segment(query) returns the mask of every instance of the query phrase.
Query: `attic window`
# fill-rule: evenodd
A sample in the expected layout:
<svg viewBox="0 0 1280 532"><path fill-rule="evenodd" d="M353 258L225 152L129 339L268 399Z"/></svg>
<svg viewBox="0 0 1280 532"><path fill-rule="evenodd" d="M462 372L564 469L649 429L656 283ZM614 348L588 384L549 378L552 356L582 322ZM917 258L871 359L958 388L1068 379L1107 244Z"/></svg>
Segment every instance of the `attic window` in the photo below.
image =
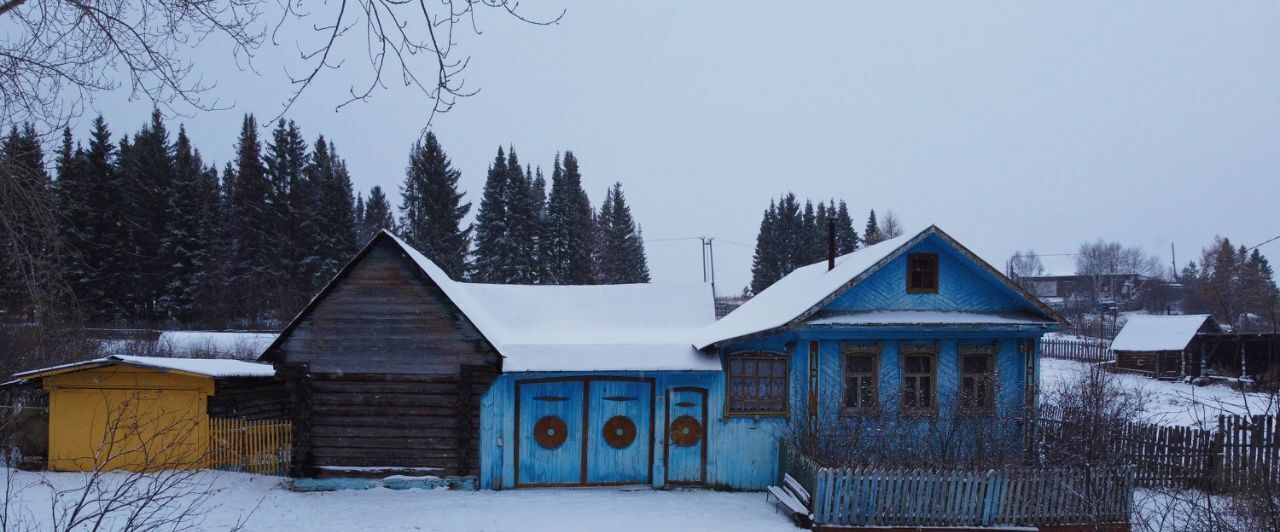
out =
<svg viewBox="0 0 1280 532"><path fill-rule="evenodd" d="M936 254L928 253L915 253L908 255L907 277L908 281L907 291L911 293L938 293L938 258Z"/></svg>

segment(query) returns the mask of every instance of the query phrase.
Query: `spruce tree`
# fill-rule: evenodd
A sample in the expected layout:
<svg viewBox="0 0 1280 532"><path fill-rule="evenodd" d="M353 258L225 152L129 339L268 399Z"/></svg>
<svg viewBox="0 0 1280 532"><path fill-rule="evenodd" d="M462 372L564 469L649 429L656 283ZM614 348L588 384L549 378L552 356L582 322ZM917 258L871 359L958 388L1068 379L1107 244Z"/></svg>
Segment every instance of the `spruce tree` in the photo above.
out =
<svg viewBox="0 0 1280 532"><path fill-rule="evenodd" d="M475 246L472 279L478 282L500 284L510 282L511 276L507 260L513 250L510 239L508 226L507 205L509 173L505 153L500 146L494 161L489 169L476 220Z"/></svg>
<svg viewBox="0 0 1280 532"><path fill-rule="evenodd" d="M538 206L533 195L532 173L521 167L513 146L509 151L507 162L506 201L506 224L511 251L507 257L506 266L509 273L505 282L516 284L535 284L541 279L541 268L538 262L537 246L540 227L539 220Z"/></svg>
<svg viewBox="0 0 1280 532"><path fill-rule="evenodd" d="M111 301L116 307L115 318L127 322L154 323L161 318L157 309L167 283L162 244L168 222L174 168L171 148L162 115L154 109L149 123L144 125L131 142L121 139L112 186L114 196L110 211L115 227L115 238L105 272L112 279L107 289Z"/></svg>
<svg viewBox="0 0 1280 532"><path fill-rule="evenodd" d="M859 239L855 229L845 201L841 200L835 214L836 218L836 227L837 253L841 255L855 251L858 247L859 243ZM829 208L828 213L834 208L834 204Z"/></svg>
<svg viewBox="0 0 1280 532"><path fill-rule="evenodd" d="M257 133L258 125L252 114L244 116L237 145L234 169L223 178L230 182L226 208L228 240L230 250L227 281L237 288L228 293L231 313L237 318L249 320L251 324L257 324L267 311L275 308L279 295L277 288L270 282L273 278L273 254L278 250L267 227L275 217L269 210L268 198L271 189L261 155L262 151Z"/></svg>
<svg viewBox="0 0 1280 532"><path fill-rule="evenodd" d="M867 246L870 246L879 243L885 239L878 226L874 209L870 211L870 212L863 234L863 240Z"/></svg>
<svg viewBox="0 0 1280 532"><path fill-rule="evenodd" d="M399 234L403 239L433 261L453 279L461 281L466 273L466 257L469 250L472 227L462 227L463 220L471 208L471 202L462 202L464 194L457 189L461 174L454 168L434 133L428 132L425 142L415 143L410 151L405 180L400 189L401 196ZM366 205L366 217L370 216L373 200L372 193ZM506 166L500 149L499 157ZM486 182L486 195L490 192Z"/></svg>
<svg viewBox="0 0 1280 532"><path fill-rule="evenodd" d="M779 244L777 226L777 208L775 200L771 200L768 208L764 211L757 236L757 240L753 257L751 291L757 295L781 278L778 268L780 260L778 256Z"/></svg>
<svg viewBox="0 0 1280 532"><path fill-rule="evenodd" d="M811 264L826 258L825 221L818 218L815 208L811 200L806 200L802 217L802 232L797 260L798 264Z"/></svg>
<svg viewBox="0 0 1280 532"><path fill-rule="evenodd" d="M537 276L534 282L540 284L548 283L550 276L547 271L547 264L545 247L547 239L547 226L546 222L547 212L547 184L540 166L531 174L529 199L531 204L531 211L535 216L534 223L536 234L536 239L533 256L536 263Z"/></svg>
<svg viewBox="0 0 1280 532"><path fill-rule="evenodd" d="M57 259L55 248L58 228L49 215L48 209L53 203L52 183L45 168L43 152L39 136L32 125L26 124L20 129L13 126L0 147L0 182L6 183L6 195L0 198L0 206L9 210L15 216L6 218L24 229L20 232L6 231L0 233L13 238L0 240L0 307L14 311L14 317L36 318L35 312L53 303Z"/></svg>
<svg viewBox="0 0 1280 532"><path fill-rule="evenodd" d="M375 185L370 190L368 202L364 202L364 209L361 215L361 225L366 233L360 244L366 243L374 235L384 230L396 232L396 227L391 205L386 195L380 186Z"/></svg>
<svg viewBox="0 0 1280 532"><path fill-rule="evenodd" d="M228 264L223 253L227 248L226 220L223 211L223 192L216 167L207 164L202 169L197 182L197 195L199 199L197 236L204 250L200 266L193 275L194 299L193 306L196 310L191 318L198 323L225 327L228 315L227 306L222 296L226 282L225 269ZM195 158L199 159L199 151L195 150Z"/></svg>
<svg viewBox="0 0 1280 532"><path fill-rule="evenodd" d="M316 264L308 292L312 292L327 283L352 256L356 250L356 240L354 212L354 197L350 178L345 162L337 155L335 146L321 135L314 145L308 180L312 188L310 218L315 223L317 240L312 259Z"/></svg>
<svg viewBox="0 0 1280 532"><path fill-rule="evenodd" d="M172 179L172 193L166 216L168 222L161 241L161 253L163 269L163 277L167 282L159 301L159 310L165 317L189 324L197 317L199 309L195 307L197 293L196 278L198 272L204 269L208 242L202 239L203 209L204 199L201 188L204 169L198 153L191 144L184 127L180 126L174 149L174 171Z"/></svg>
<svg viewBox="0 0 1280 532"><path fill-rule="evenodd" d="M592 284L592 277L595 233L594 224L594 213L587 195L582 188L580 172L577 159L571 151L564 154L563 166L558 156L553 171L551 189L547 204L545 259L547 274L550 282L557 284Z"/></svg>
<svg viewBox="0 0 1280 532"><path fill-rule="evenodd" d="M643 239L635 223L622 191L621 183L616 183L607 192L598 217L599 237L597 248L597 282L604 284L646 283L650 280L645 253Z"/></svg>
<svg viewBox="0 0 1280 532"><path fill-rule="evenodd" d="M268 229L272 240L278 244L278 252L274 254L273 283L286 294L280 304L286 306L299 306L312 295L315 261L308 260L318 239L316 233L318 229L310 209L315 194L305 173L310 160L305 139L295 122L280 119L273 130L271 140L266 144L263 160L267 178L271 185L268 197L268 212L273 221Z"/></svg>

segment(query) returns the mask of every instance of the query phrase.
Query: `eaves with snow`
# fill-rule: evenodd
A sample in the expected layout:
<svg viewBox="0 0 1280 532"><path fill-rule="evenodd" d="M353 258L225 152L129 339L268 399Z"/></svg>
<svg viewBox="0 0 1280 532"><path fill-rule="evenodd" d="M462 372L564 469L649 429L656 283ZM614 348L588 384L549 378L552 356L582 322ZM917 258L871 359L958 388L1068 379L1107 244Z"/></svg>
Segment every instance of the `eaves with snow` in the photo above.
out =
<svg viewBox="0 0 1280 532"><path fill-rule="evenodd" d="M272 365L255 362L225 359L196 359L118 355L112 355L106 357L17 373L13 377L20 381L32 380L75 371L116 365L182 373L199 376L217 378L247 377L252 378L268 378L274 376L275 371Z"/></svg>

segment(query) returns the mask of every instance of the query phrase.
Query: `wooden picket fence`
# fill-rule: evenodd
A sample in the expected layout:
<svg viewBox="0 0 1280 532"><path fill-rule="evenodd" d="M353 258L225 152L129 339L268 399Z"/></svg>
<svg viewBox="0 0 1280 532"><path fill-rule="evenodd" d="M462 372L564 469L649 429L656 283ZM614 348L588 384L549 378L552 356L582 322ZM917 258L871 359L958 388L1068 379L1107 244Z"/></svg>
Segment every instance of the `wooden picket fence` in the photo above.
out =
<svg viewBox="0 0 1280 532"><path fill-rule="evenodd" d="M251 421L240 418L210 418L210 467L216 469L283 476L287 474L290 466L292 425L290 421L274 420Z"/></svg>
<svg viewBox="0 0 1280 532"><path fill-rule="evenodd" d="M1077 340L1055 339L1045 339L1040 342L1041 355L1045 357L1091 363L1098 363L1113 362L1116 354L1111 350L1108 342L1101 340Z"/></svg>
<svg viewBox="0 0 1280 532"><path fill-rule="evenodd" d="M1102 523L1127 523L1131 512L1134 477L1132 470L1103 472L1080 469L1026 468L987 472L933 470L821 468L818 473L812 505L814 523L828 525L911 527L958 527L1029 526Z"/></svg>
<svg viewBox="0 0 1280 532"><path fill-rule="evenodd" d="M1258 415L1254 416L1219 415L1216 431L1182 426L1168 426L1136 423L1123 425L1111 442L1110 451L1129 458L1135 470L1137 484L1144 487L1162 487L1208 489L1228 489L1246 487L1259 481L1280 482L1280 420L1275 416ZM1055 431L1076 430L1061 426L1061 413L1049 408L1042 408L1039 429L1041 438L1054 438Z"/></svg>
<svg viewBox="0 0 1280 532"><path fill-rule="evenodd" d="M1245 487L1263 482L1273 485L1280 481L1280 420L1275 416L1219 416L1216 445L1220 448L1221 457L1215 480L1221 485L1228 486Z"/></svg>

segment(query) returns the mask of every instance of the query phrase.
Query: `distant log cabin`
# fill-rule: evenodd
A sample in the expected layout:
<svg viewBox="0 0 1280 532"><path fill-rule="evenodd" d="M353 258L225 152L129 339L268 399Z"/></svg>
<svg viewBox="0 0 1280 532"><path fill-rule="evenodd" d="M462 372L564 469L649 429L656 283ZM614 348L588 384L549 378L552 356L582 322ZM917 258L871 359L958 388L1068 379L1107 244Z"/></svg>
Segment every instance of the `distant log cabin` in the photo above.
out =
<svg viewBox="0 0 1280 532"><path fill-rule="evenodd" d="M499 354L447 295L385 231L374 237L285 329L262 357L275 364L286 391L289 414L294 426L292 475L299 476L342 474L380 469L425 471L437 476L474 476L478 474L480 398L501 370Z"/></svg>

